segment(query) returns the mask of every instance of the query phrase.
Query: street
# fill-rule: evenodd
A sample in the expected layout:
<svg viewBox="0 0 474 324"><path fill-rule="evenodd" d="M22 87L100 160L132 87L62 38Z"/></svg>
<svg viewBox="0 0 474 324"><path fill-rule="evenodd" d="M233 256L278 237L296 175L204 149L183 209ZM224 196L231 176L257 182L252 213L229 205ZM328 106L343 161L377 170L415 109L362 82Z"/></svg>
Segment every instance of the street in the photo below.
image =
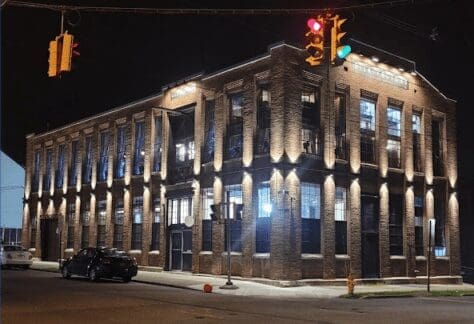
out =
<svg viewBox="0 0 474 324"><path fill-rule="evenodd" d="M303 299L263 298L207 294L196 291L131 282L127 284L111 281L90 282L85 278L62 279L59 274L29 270L2 270L2 323L132 323L174 323L189 322L212 323L231 322L278 323L301 322L332 323L406 323L461 323L474 322L474 297L451 298L393 298L348 300L339 298L323 299Z"/></svg>

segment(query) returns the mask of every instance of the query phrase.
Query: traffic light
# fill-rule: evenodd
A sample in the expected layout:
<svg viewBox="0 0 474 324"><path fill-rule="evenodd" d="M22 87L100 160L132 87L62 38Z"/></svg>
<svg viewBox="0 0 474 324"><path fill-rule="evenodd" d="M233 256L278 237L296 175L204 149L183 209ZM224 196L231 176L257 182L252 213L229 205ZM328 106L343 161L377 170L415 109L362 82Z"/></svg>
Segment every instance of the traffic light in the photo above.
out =
<svg viewBox="0 0 474 324"><path fill-rule="evenodd" d="M220 204L214 204L210 205L211 210L212 212L210 215L211 219L214 221L219 221L223 218L222 208L223 205L219 203Z"/></svg>
<svg viewBox="0 0 474 324"><path fill-rule="evenodd" d="M324 55L324 21L319 15L316 19L311 17L307 22L309 30L305 35L307 38L308 43L305 47L308 52L311 55L305 59L312 66L321 65Z"/></svg>
<svg viewBox="0 0 474 324"><path fill-rule="evenodd" d="M233 213L235 220L241 220L242 218L242 216L243 204L237 204L235 203L233 204L234 208L234 213Z"/></svg>
<svg viewBox="0 0 474 324"><path fill-rule="evenodd" d="M61 45L60 47L60 42L57 37L55 40L49 42L49 56L48 63L49 61L48 76L50 77L54 77L58 75L59 73L58 65L60 56L59 57Z"/></svg>
<svg viewBox="0 0 474 324"><path fill-rule="evenodd" d="M60 72L67 72L71 71L74 42L73 43L74 37L70 34L66 33L61 36L63 36L62 47L61 55L60 68Z"/></svg>
<svg viewBox="0 0 474 324"><path fill-rule="evenodd" d="M336 65L342 64L345 58L349 55L351 51L351 47L348 45L341 45L341 38L347 33L342 31L341 27L347 19L340 19L339 15L335 15L332 19L333 23L331 30L331 51L330 49L331 57L331 64Z"/></svg>

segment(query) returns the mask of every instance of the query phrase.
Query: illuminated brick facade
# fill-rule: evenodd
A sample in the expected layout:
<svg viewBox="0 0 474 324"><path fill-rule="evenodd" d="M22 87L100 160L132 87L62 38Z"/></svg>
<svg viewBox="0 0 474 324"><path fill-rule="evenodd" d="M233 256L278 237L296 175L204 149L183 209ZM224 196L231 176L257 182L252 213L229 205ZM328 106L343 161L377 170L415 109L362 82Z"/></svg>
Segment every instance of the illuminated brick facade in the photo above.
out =
<svg viewBox="0 0 474 324"><path fill-rule="evenodd" d="M365 55L351 54L342 66L310 68L305 62L305 51L281 43L272 47L266 55L213 74L196 76L163 89L161 93L45 133L27 136L25 200L22 241L40 258L53 260L76 252L84 246L97 244L124 249L137 258L139 264L222 275L226 270L224 225L208 220L208 204L228 201L243 202L242 221L233 220L232 270L237 276L292 280L311 278L345 278L350 270L355 277L402 277L414 279L427 273L428 219L435 218L443 225L437 232L432 264L433 274L456 279L460 272L458 206L455 190L457 179L455 124L455 103L444 96L423 78L371 60ZM183 224L187 215L195 221L191 228ZM61 244L55 231L58 222L61 226Z"/></svg>

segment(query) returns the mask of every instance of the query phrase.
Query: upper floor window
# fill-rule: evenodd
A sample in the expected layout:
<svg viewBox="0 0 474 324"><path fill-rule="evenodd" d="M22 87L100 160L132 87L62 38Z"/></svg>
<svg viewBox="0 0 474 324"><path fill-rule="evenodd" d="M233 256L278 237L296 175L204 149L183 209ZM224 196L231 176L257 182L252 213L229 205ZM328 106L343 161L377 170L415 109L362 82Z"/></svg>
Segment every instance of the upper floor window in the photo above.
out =
<svg viewBox="0 0 474 324"><path fill-rule="evenodd" d="M417 134L421 134L421 116L419 113L415 112L414 112L412 116L412 132Z"/></svg>
<svg viewBox="0 0 474 324"><path fill-rule="evenodd" d="M126 126L122 126L117 129L117 139L116 146L117 144L116 153L116 162L115 177L118 178L123 178L125 173L125 169L126 147Z"/></svg>
<svg viewBox="0 0 474 324"><path fill-rule="evenodd" d="M338 221L346 221L346 189L342 187L336 187L335 208L335 220Z"/></svg>
<svg viewBox="0 0 474 324"><path fill-rule="evenodd" d="M174 144L175 154L175 158L174 162L179 165L187 162L193 160L195 155L194 134L194 107L190 108L182 109L180 111L181 114L170 117L171 130L171 134ZM169 161L173 161L172 159Z"/></svg>
<svg viewBox="0 0 474 324"><path fill-rule="evenodd" d="M371 101L369 101L365 99L361 99L360 102L360 127L362 130L375 131L376 120L375 109L375 103Z"/></svg>
<svg viewBox="0 0 474 324"><path fill-rule="evenodd" d="M50 189L51 183L51 172L52 166L53 160L52 162L53 156L53 152L51 148L48 148L46 152L46 160L45 171L43 181L43 190L47 191L48 190Z"/></svg>
<svg viewBox="0 0 474 324"><path fill-rule="evenodd" d="M238 184L234 185L231 185L225 186L225 192L226 196L225 197L225 201L229 203L240 204L244 203L243 202L242 195L242 185ZM235 217L233 208L229 208L229 217L230 219L234 219Z"/></svg>
<svg viewBox="0 0 474 324"><path fill-rule="evenodd" d="M64 171L65 155L65 151L66 147L65 144L60 144L58 147L57 164L56 169L55 182L56 188L60 188L63 186L64 180Z"/></svg>
<svg viewBox="0 0 474 324"><path fill-rule="evenodd" d="M259 185L258 190L258 212L257 217L260 218L266 217L270 217L272 212L273 207L272 205L270 191L270 185L268 182L264 182Z"/></svg>
<svg viewBox="0 0 474 324"><path fill-rule="evenodd" d="M301 100L303 109L302 112L302 119L303 127L316 127L316 128L320 126L320 107L319 92L315 91L303 91L301 95Z"/></svg>
<svg viewBox="0 0 474 324"><path fill-rule="evenodd" d="M34 159L34 164L33 169L34 167L33 176L33 191L38 191L39 185L40 176L41 160L41 150L40 152L39 150L35 152Z"/></svg>
<svg viewBox="0 0 474 324"><path fill-rule="evenodd" d="M133 175L139 175L143 174L144 164L144 157L145 153L144 148L144 121L135 121L135 148L134 152Z"/></svg>
<svg viewBox="0 0 474 324"><path fill-rule="evenodd" d="M229 95L230 103L229 120L229 124L227 130L227 139L226 158L237 158L241 157L242 153L243 138L242 137L242 128L243 116L242 112L243 108L243 97L242 93Z"/></svg>
<svg viewBox="0 0 474 324"><path fill-rule="evenodd" d="M98 181L102 182L107 180L108 166L109 144L109 140L110 136L108 131L105 131L100 133L100 153L98 167Z"/></svg>
<svg viewBox="0 0 474 324"><path fill-rule="evenodd" d="M70 160L69 181L69 186L75 186L77 183L77 179L78 151L78 142L79 141L75 140L71 142L71 155Z"/></svg>
<svg viewBox="0 0 474 324"><path fill-rule="evenodd" d="M307 219L320 219L320 188L319 184L303 182L301 184L301 217Z"/></svg>
<svg viewBox="0 0 474 324"><path fill-rule="evenodd" d="M336 93L334 101L335 115L336 113L335 120L336 149L335 147L336 158L341 159L346 159L346 98L344 94L340 93Z"/></svg>
<svg viewBox="0 0 474 324"><path fill-rule="evenodd" d="M302 92L301 97L301 102L302 102L304 107L306 107L314 105L316 102L316 96L314 92Z"/></svg>
<svg viewBox="0 0 474 324"><path fill-rule="evenodd" d="M156 116L155 119L155 126L154 147L154 155L153 172L159 172L161 169L162 144L161 137L162 139L162 121L161 116Z"/></svg>
<svg viewBox="0 0 474 324"><path fill-rule="evenodd" d="M204 188L206 189L202 189L202 214L203 220L210 220L212 211L210 206L214 203L213 194L213 189L211 188Z"/></svg>
<svg viewBox="0 0 474 324"><path fill-rule="evenodd" d="M205 123L204 127L205 135L205 139L203 147L203 154L202 158L204 163L212 161L214 157L215 135L215 123L214 119L215 105L215 100L207 100L205 110Z"/></svg>
<svg viewBox="0 0 474 324"><path fill-rule="evenodd" d="M443 120L432 119L432 148L433 168L433 172L435 176L443 176L444 172L444 167L443 144Z"/></svg>
<svg viewBox="0 0 474 324"><path fill-rule="evenodd" d="M242 93L236 93L238 94L234 94L230 95L231 116L230 121L231 123L242 122L242 117L243 117L242 113L243 107L243 97Z"/></svg>
<svg viewBox="0 0 474 324"><path fill-rule="evenodd" d="M399 137L401 136L401 113L400 109L391 107L388 107L387 110L388 133L388 135Z"/></svg>
<svg viewBox="0 0 474 324"><path fill-rule="evenodd" d="M85 146L83 162L83 178L82 182L87 184L91 182L92 168L92 138L93 137L89 136L85 138Z"/></svg>

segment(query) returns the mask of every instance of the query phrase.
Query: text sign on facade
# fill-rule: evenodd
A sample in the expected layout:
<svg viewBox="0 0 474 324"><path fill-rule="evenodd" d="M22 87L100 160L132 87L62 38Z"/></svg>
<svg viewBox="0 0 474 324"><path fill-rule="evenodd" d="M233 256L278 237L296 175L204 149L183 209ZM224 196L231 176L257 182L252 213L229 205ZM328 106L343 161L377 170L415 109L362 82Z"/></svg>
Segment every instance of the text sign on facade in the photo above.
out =
<svg viewBox="0 0 474 324"><path fill-rule="evenodd" d="M360 62L353 62L353 68L356 72L367 76L376 79L386 82L393 85L404 89L408 89L408 80L402 76L398 75L386 70L375 66L371 66Z"/></svg>

